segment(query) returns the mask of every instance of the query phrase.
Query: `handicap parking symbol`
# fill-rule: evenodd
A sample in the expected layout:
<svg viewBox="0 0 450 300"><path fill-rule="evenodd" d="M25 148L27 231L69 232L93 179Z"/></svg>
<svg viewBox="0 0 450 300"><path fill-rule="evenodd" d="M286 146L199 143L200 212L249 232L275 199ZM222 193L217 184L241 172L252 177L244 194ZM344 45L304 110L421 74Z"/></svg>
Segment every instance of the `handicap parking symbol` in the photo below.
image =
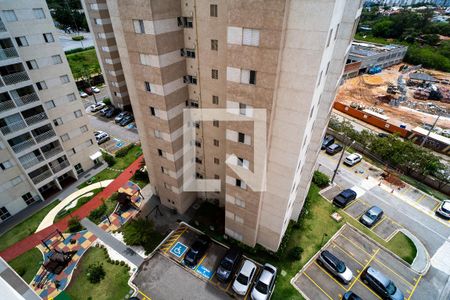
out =
<svg viewBox="0 0 450 300"><path fill-rule="evenodd" d="M212 272L208 269L202 265L201 265L197 268L196 272L200 274L204 277L208 279L210 279L212 276Z"/></svg>
<svg viewBox="0 0 450 300"><path fill-rule="evenodd" d="M180 242L178 242L170 249L170 253L171 253L177 257L179 258L180 257L186 252L187 248L188 247Z"/></svg>

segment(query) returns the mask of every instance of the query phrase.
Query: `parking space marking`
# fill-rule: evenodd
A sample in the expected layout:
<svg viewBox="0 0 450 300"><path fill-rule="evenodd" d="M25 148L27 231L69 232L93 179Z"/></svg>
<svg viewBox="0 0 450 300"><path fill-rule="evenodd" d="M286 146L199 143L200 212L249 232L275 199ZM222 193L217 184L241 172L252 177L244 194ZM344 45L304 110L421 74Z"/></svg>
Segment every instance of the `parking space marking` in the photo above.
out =
<svg viewBox="0 0 450 300"><path fill-rule="evenodd" d="M371 262L371 260L372 262L379 251L380 249L379 247L371 257L367 263L363 268L361 272L359 272L353 283L352 283L348 289L348 290L352 290L351 289L355 283L356 282L358 281L363 271L368 267Z"/></svg>
<svg viewBox="0 0 450 300"><path fill-rule="evenodd" d="M355 262L362 267L364 265L356 259L354 254L350 251L344 249L333 241L332 242L333 247L337 247L340 251L349 257Z"/></svg>
<svg viewBox="0 0 450 300"><path fill-rule="evenodd" d="M331 275L330 276L329 272L322 267L315 261L313 263L324 273L343 289L346 290L346 288Z"/></svg>
<svg viewBox="0 0 450 300"><path fill-rule="evenodd" d="M323 293L330 299L332 300L334 299L320 287L306 272L303 272L304 275Z"/></svg>
<svg viewBox="0 0 450 300"><path fill-rule="evenodd" d="M355 243L348 238L343 234L340 235L356 247L362 251L366 254L370 256L374 255L367 252L367 251L360 246ZM380 250L378 249L376 250L374 251L377 252Z"/></svg>
<svg viewBox="0 0 450 300"><path fill-rule="evenodd" d="M376 224L375 223L375 227L374 225L371 229L368 229L374 232L374 229L387 219L386 216L382 216L384 217Z"/></svg>
<svg viewBox="0 0 450 300"><path fill-rule="evenodd" d="M420 275L413 288L408 298L406 299L409 300L410 300L416 289L418 285L422 278L422 275Z"/></svg>
<svg viewBox="0 0 450 300"><path fill-rule="evenodd" d="M419 199L415 200L416 203L421 203L419 202L423 201L423 198L424 200L426 196L424 193Z"/></svg>
<svg viewBox="0 0 450 300"><path fill-rule="evenodd" d="M398 277L401 280L408 285L412 287L414 286L414 283L412 283L407 280L402 276L398 274L397 273L397 272L393 270L389 267L387 266L381 261L375 258L374 260L383 267L387 269L392 273Z"/></svg>
<svg viewBox="0 0 450 300"><path fill-rule="evenodd" d="M363 281L359 280L358 282L364 286L369 291L375 296L379 299L382 300L382 298L374 292L371 288L366 285Z"/></svg>
<svg viewBox="0 0 450 300"><path fill-rule="evenodd" d="M163 251L166 253L172 248L172 247L178 240L187 229L187 227L183 229L178 235L174 233L174 237L175 235L176 237L173 242L171 242L169 246Z"/></svg>
<svg viewBox="0 0 450 300"><path fill-rule="evenodd" d="M151 298L138 289L138 291L143 297L144 295L144 299L141 300L148 300L146 299L151 300L153 300Z"/></svg>

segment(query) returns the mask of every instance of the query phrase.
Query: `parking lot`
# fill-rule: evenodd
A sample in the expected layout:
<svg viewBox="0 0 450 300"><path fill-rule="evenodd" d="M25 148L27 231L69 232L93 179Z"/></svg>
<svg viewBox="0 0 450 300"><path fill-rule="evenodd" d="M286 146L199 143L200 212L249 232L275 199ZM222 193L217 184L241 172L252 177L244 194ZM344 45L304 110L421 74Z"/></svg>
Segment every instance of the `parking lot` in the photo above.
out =
<svg viewBox="0 0 450 300"><path fill-rule="evenodd" d="M388 241L403 227L400 225L388 215L384 214L381 220L378 221L373 227L369 228L383 240ZM361 197L356 199L349 203L343 210L346 214L353 218L357 220L372 206L363 200L364 196ZM339 194L344 189L338 185L336 185L331 188L323 192L322 196L331 202L335 196Z"/></svg>
<svg viewBox="0 0 450 300"><path fill-rule="evenodd" d="M201 233L185 224L181 224L165 241L164 243L152 258L144 262L133 281L138 288L141 294L152 299L220 299L249 299L249 293L254 285L251 285L245 296L240 296L234 293L232 286L235 276L227 283L221 283L215 275L215 271L219 264L221 259L227 251L227 247L213 240L206 253L195 267L191 268L183 264L183 259L189 248ZM253 261L257 266L257 270L253 279L255 281L262 269L259 263ZM246 257L243 257L237 269L238 271Z"/></svg>
<svg viewBox="0 0 450 300"><path fill-rule="evenodd" d="M315 300L342 299L343 294L351 290L363 299L382 299L367 286L362 281L360 277L363 270L370 266L376 269L384 274L394 282L397 287L404 293L406 299L410 299L422 277L390 252L379 246L376 242L365 236L349 225L344 225L341 229L320 251L327 250L343 261L352 272L354 277L350 283L345 285L340 282L327 271L316 263L318 253L312 258L293 279L292 283L302 294L306 299Z"/></svg>

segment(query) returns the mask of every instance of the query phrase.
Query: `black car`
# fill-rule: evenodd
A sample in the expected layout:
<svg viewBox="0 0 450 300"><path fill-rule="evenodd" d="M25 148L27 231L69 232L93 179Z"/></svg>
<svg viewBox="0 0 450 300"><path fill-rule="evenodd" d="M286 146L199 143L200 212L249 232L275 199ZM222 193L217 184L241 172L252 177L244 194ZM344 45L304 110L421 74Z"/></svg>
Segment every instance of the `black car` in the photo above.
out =
<svg viewBox="0 0 450 300"><path fill-rule="evenodd" d="M346 292L343 296L342 299L345 300L362 300L362 298L361 298L353 292L352 291L348 291L350 292Z"/></svg>
<svg viewBox="0 0 450 300"><path fill-rule="evenodd" d="M321 148L323 150L327 148L327 147L333 145L335 141L334 137L330 135L326 135L323 140Z"/></svg>
<svg viewBox="0 0 450 300"><path fill-rule="evenodd" d="M216 275L219 281L224 282L228 282L232 277L231 275L236 268L239 262L242 255L242 251L238 248L234 247L229 249L221 260L218 268L216 272Z"/></svg>
<svg viewBox="0 0 450 300"><path fill-rule="evenodd" d="M355 199L357 195L356 192L350 189L346 189L344 190L336 196L335 196L333 200L333 204L338 207L343 208L351 201Z"/></svg>
<svg viewBox="0 0 450 300"><path fill-rule="evenodd" d="M108 109L105 113L104 116L107 118L111 118L118 114L119 112L120 114L120 109L116 108L110 108L112 109Z"/></svg>
<svg viewBox="0 0 450 300"><path fill-rule="evenodd" d="M125 116L120 122L119 125L121 126L125 126L129 124L134 121L134 117L131 115L127 115L129 116Z"/></svg>
<svg viewBox="0 0 450 300"><path fill-rule="evenodd" d="M342 151L343 147L339 144L337 144L335 143L331 145L326 148L326 153L330 155L333 155L341 151Z"/></svg>
<svg viewBox="0 0 450 300"><path fill-rule="evenodd" d="M198 262L205 253L210 243L211 242L209 237L205 235L202 235L196 239L192 245L185 256L183 261L186 266L192 267L196 266Z"/></svg>

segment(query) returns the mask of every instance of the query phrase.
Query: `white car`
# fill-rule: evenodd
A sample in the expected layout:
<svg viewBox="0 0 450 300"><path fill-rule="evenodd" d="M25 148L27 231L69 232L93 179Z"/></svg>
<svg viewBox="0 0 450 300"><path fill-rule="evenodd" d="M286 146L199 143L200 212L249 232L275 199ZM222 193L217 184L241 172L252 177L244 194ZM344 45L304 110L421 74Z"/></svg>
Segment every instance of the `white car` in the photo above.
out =
<svg viewBox="0 0 450 300"><path fill-rule="evenodd" d="M345 164L349 166L353 166L358 163L362 160L362 155L361 155L357 153L354 153L349 155L345 158L344 163Z"/></svg>
<svg viewBox="0 0 450 300"><path fill-rule="evenodd" d="M106 106L107 105L102 102L98 102L98 103L90 105L89 107L91 112L96 112L101 110L106 107Z"/></svg>
<svg viewBox="0 0 450 300"><path fill-rule="evenodd" d="M251 294L251 299L256 300L265 300L269 299L272 292L274 288L277 272L277 268L271 265L266 263L264 266L263 270L260 275L253 288Z"/></svg>
<svg viewBox="0 0 450 300"><path fill-rule="evenodd" d="M89 97L88 96L88 94L83 91L79 91L80 95L80 97L85 98Z"/></svg>
<svg viewBox="0 0 450 300"><path fill-rule="evenodd" d="M109 140L110 138L110 137L107 132L102 132L100 133L95 135L95 137L97 141L98 144L101 144Z"/></svg>
<svg viewBox="0 0 450 300"><path fill-rule="evenodd" d="M94 86L91 87L91 88L94 93L99 93L100 91L100 89L98 87Z"/></svg>
<svg viewBox="0 0 450 300"><path fill-rule="evenodd" d="M252 262L248 260L245 260L234 282L232 287L235 293L239 295L245 295L247 292L251 284L256 271L256 265Z"/></svg>

